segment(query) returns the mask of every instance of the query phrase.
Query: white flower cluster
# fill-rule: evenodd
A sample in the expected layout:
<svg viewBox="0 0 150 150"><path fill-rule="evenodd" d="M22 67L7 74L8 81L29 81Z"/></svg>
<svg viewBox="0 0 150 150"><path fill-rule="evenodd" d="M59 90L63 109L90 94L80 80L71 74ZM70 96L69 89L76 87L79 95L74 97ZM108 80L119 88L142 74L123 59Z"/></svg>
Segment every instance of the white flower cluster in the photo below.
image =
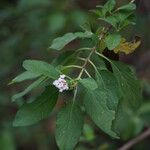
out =
<svg viewBox="0 0 150 150"><path fill-rule="evenodd" d="M65 78L65 75L60 75L60 77L56 80L53 82L53 86L54 84L56 88L57 87L59 90L59 92L63 92L64 90L68 90L69 89L68 84L64 78Z"/></svg>

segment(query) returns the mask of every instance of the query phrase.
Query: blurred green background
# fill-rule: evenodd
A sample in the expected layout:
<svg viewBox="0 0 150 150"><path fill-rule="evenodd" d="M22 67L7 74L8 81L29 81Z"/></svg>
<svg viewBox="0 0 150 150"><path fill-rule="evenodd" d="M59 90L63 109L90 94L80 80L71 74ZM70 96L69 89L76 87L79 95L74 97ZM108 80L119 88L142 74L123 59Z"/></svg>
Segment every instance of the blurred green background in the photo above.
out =
<svg viewBox="0 0 150 150"><path fill-rule="evenodd" d="M55 37L60 36L67 32L72 32L80 30L80 25L84 24L87 20L92 21L93 18L87 10L95 8L96 5L104 4L107 0L31 0L1 0L0 3L0 150L57 150L57 148L54 137L55 119L55 114L50 118L39 123L39 124L28 127L16 128L12 127L12 122L21 100L17 102L18 105L11 103L11 96L15 93L23 89L26 85L26 83L12 86L7 86L10 80L22 71L22 61L26 59L38 59L51 62L54 56L58 55L58 53L53 53L47 49L51 42ZM136 0L137 10L136 25L128 28L124 34L131 39L136 35L140 36L142 40L142 44L135 53L129 56L121 55L120 58L125 62L134 66L141 81L143 89L144 102L137 115L128 114L127 119L121 126L122 130L121 140L113 140L97 129L91 122L85 125L82 137L76 149L77 150L105 150L109 149L111 150L116 149L132 138L137 136L142 131L149 126L150 120L150 49L149 45L150 39L150 0ZM148 137L147 139L134 146L133 149L138 150L148 150L149 142ZM125 4L129 0L117 0L117 5ZM28 99L30 96L34 96L38 94L36 92L31 95L27 95L24 99ZM74 42L68 47L71 48L78 43Z"/></svg>

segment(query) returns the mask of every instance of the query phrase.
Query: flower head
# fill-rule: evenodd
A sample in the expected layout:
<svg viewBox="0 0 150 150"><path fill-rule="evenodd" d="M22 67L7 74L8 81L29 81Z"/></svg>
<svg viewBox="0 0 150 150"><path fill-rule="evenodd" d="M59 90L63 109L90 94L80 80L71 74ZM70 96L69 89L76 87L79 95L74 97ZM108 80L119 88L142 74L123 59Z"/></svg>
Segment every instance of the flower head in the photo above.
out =
<svg viewBox="0 0 150 150"><path fill-rule="evenodd" d="M58 79L53 82L53 86L54 84L56 88L57 87L59 90L59 92L63 92L64 90L68 90L69 89L68 84L65 79L65 75L60 75L60 77Z"/></svg>

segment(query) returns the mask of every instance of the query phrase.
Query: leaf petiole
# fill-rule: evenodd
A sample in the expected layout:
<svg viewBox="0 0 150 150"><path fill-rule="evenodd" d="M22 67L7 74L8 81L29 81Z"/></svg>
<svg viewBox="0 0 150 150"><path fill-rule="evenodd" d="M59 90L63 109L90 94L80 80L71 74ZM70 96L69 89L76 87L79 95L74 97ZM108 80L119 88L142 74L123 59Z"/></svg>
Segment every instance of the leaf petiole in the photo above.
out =
<svg viewBox="0 0 150 150"><path fill-rule="evenodd" d="M64 66L62 70L64 70L70 68L76 68L81 69L83 67L76 65L67 65L69 66Z"/></svg>
<svg viewBox="0 0 150 150"><path fill-rule="evenodd" d="M103 58L109 62L112 63L110 59L107 58L107 57L100 53L96 51L95 50L95 54L96 54Z"/></svg>

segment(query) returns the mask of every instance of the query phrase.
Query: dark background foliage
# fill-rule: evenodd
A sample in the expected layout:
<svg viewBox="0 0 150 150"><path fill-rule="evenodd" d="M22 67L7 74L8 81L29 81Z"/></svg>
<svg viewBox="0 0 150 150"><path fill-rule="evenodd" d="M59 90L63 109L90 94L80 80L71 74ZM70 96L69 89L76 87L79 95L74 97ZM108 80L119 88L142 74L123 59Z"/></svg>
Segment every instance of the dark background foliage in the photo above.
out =
<svg viewBox="0 0 150 150"><path fill-rule="evenodd" d="M104 4L107 0L85 0L87 1L79 0L1 0L0 3L0 149L5 150L46 150L50 149L53 150L57 149L54 138L55 118L55 114L50 118L39 123L39 124L28 127L16 128L12 127L12 121L17 110L17 106L11 102L11 96L25 87L27 83L13 86L7 86L10 80L22 71L21 67L23 59L37 59L44 60L48 62L51 62L54 56L58 55L58 53L53 53L47 49L53 39L58 36L62 35L67 32L73 32L81 29L78 27L87 21L85 20L93 20L93 17L89 13L88 9L92 9L99 4ZM135 35L141 36L142 44L135 53L128 56L124 55L120 55L120 59L125 62L134 66L141 81L143 87L144 103L149 103L150 97L150 49L149 45L150 37L150 32L149 28L150 24L149 14L150 8L150 0L136 0L137 10L136 25L128 28L124 33L131 40ZM92 124L84 127L84 133L82 138L81 136L81 141L77 147L77 150L86 150L91 149L95 150L116 149L145 129L143 128L136 133L131 133L134 127L139 127L139 122L134 118L136 120L133 127L133 124L128 125L122 136L122 140L113 140L100 131ZM146 150L149 144L148 139L141 142L132 149ZM26 100L39 94L36 90L32 95L28 95L23 99ZM66 48L69 49L79 44L77 40ZM128 0L117 0L118 5L124 4ZM18 100L17 105L21 105L22 100ZM146 127L147 124L143 126Z"/></svg>

